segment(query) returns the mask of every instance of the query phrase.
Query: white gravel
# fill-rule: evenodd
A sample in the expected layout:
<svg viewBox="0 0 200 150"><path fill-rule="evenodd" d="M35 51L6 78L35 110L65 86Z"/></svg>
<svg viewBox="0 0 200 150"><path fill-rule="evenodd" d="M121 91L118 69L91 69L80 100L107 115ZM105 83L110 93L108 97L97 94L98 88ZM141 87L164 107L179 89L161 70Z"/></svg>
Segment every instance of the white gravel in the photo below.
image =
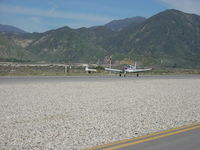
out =
<svg viewBox="0 0 200 150"><path fill-rule="evenodd" d="M23 149L27 150L32 149L81 149L120 140L142 135L200 121L200 79L189 79L159 79L143 80L131 79L127 80L119 79L111 80L56 82L15 82L11 84L4 83L0 85L0 149Z"/></svg>

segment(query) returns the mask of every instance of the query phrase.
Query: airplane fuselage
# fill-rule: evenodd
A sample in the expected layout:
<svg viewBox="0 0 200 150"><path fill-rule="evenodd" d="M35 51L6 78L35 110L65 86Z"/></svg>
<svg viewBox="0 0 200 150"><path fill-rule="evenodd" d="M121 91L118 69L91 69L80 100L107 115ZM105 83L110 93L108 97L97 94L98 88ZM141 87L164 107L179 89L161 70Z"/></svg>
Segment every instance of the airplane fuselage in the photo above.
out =
<svg viewBox="0 0 200 150"><path fill-rule="evenodd" d="M119 69L105 68L105 70L110 71L117 73L119 73L119 76L122 76L122 73L125 77L127 73L137 73L137 78L139 76L139 72L143 72L152 70L152 68L144 69L137 69L136 67L136 63L135 66L129 65L124 66L123 69L119 70Z"/></svg>

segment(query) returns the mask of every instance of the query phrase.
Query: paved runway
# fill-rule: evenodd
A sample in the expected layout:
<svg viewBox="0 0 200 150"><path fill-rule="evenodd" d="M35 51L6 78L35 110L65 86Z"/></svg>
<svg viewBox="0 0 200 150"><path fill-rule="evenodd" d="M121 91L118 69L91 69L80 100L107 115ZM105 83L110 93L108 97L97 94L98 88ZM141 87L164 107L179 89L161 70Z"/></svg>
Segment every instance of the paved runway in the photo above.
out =
<svg viewBox="0 0 200 150"><path fill-rule="evenodd" d="M100 149L107 150L199 150L200 148L200 123L196 123L190 125L177 128L151 134L148 135L135 138L121 141L92 148L88 149L89 150L102 150Z"/></svg>
<svg viewBox="0 0 200 150"><path fill-rule="evenodd" d="M122 80L143 80L162 79L200 79L200 75L142 75L138 77L131 75L124 77L120 77L117 75L110 75L106 76L1 76L0 79L0 84L2 83L27 82L55 82L53 81L60 82L70 82L89 81L87 82L97 81Z"/></svg>

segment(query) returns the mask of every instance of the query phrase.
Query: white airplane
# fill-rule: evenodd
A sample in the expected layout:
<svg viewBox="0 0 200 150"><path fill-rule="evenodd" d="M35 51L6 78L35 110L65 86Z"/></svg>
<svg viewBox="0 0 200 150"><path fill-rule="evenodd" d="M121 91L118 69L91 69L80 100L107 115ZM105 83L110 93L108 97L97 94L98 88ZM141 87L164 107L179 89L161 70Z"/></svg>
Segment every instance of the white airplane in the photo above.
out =
<svg viewBox="0 0 200 150"><path fill-rule="evenodd" d="M125 65L122 70L109 68L105 68L106 71L111 71L116 73L120 73L119 74L120 77L123 73L125 78L126 74L127 73L137 73L137 78L139 76L139 72L143 72L152 70L152 68L142 69L137 69L136 66L136 62L134 66L130 65Z"/></svg>
<svg viewBox="0 0 200 150"><path fill-rule="evenodd" d="M86 65L85 70L87 73L97 72L97 70L96 69L92 69L88 68L88 65L87 67Z"/></svg>

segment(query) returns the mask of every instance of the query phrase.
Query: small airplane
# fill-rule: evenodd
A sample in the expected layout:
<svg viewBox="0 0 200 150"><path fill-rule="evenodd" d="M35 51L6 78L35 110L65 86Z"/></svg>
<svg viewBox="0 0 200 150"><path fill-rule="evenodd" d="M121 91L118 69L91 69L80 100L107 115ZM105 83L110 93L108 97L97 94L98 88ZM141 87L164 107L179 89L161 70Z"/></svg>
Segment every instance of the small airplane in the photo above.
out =
<svg viewBox="0 0 200 150"><path fill-rule="evenodd" d="M85 70L87 73L97 72L97 70L96 69L92 69L88 68L88 65L87 67L86 65Z"/></svg>
<svg viewBox="0 0 200 150"><path fill-rule="evenodd" d="M117 73L119 73L119 76L122 76L123 73L124 77L126 76L126 73L137 73L137 77L139 77L139 72L143 72L152 70L152 68L142 69L137 69L136 66L137 68L136 64L136 62L134 66L132 65L125 65L122 70L109 68L103 68L107 71L111 71Z"/></svg>

